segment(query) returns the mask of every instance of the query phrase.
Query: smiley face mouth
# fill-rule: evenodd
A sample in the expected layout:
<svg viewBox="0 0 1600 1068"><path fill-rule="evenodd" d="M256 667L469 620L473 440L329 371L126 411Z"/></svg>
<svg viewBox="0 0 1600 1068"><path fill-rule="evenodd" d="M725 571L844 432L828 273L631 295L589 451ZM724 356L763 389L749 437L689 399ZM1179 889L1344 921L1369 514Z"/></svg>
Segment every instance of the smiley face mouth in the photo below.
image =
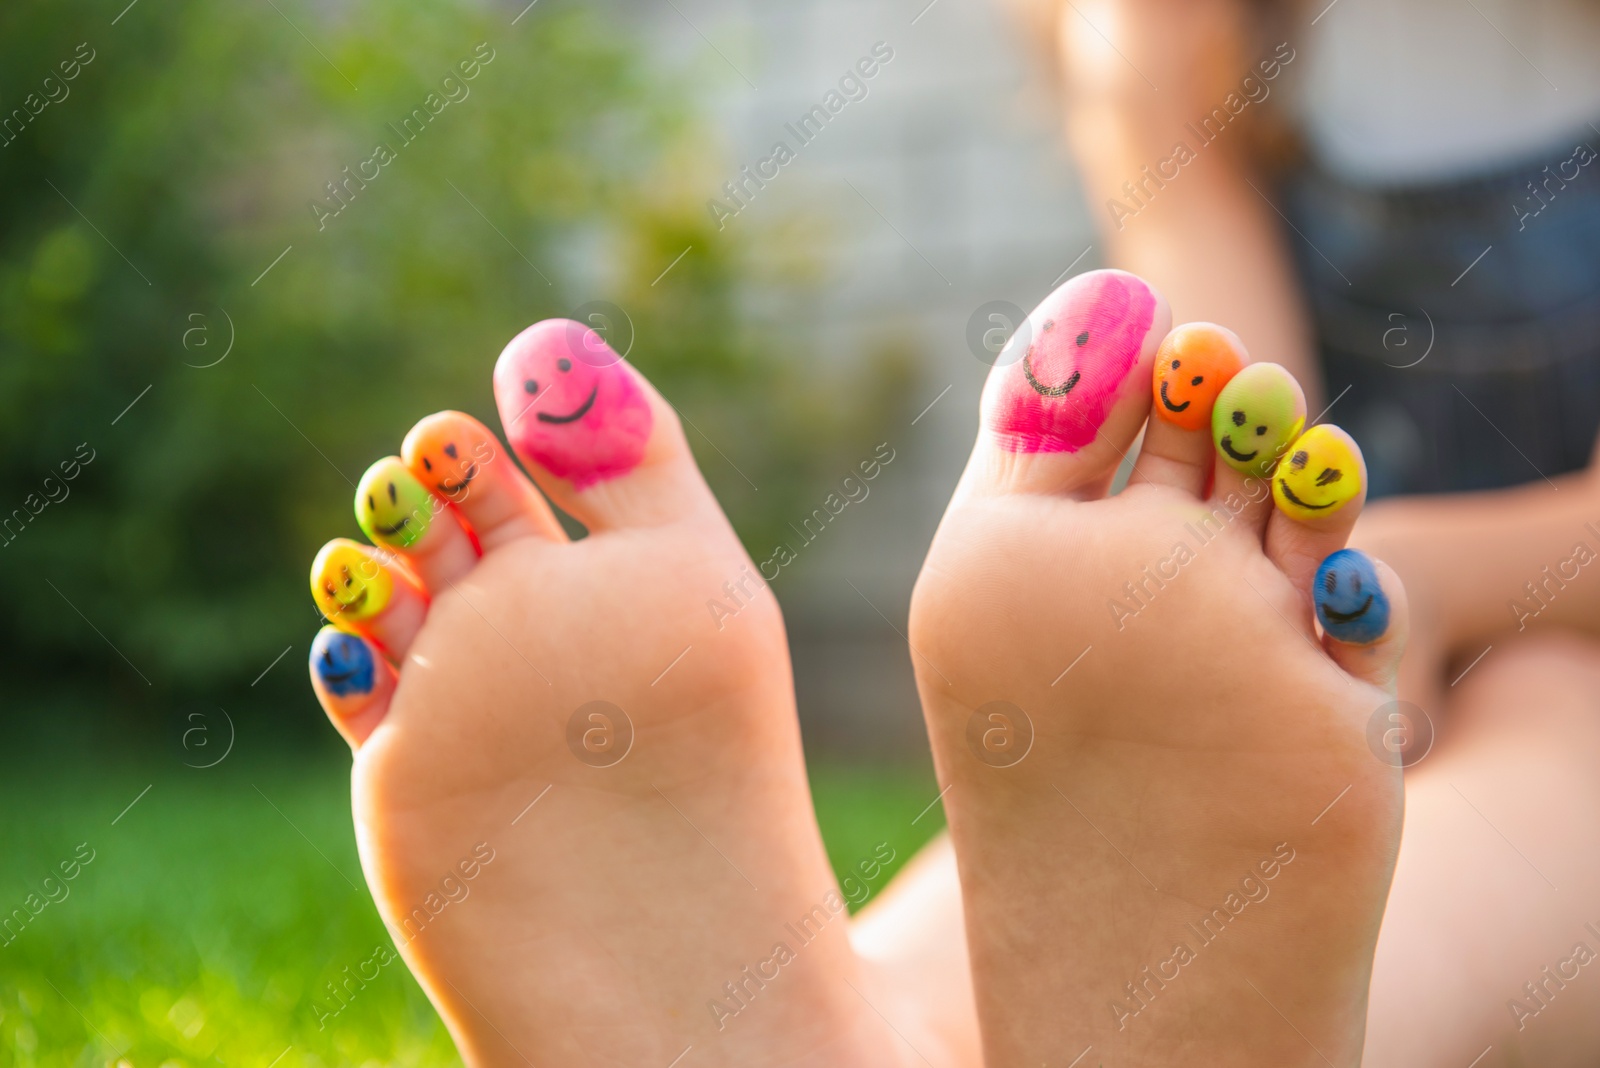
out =
<svg viewBox="0 0 1600 1068"><path fill-rule="evenodd" d="M1225 435L1219 440L1219 445L1226 454L1235 461L1242 463L1247 463L1259 456L1259 450L1254 450L1246 454L1236 451L1231 444L1231 435Z"/></svg>
<svg viewBox="0 0 1600 1068"><path fill-rule="evenodd" d="M1025 377L1030 386L1040 395L1048 397L1059 397L1064 396L1074 388L1081 378L1081 372L1076 371L1062 384L1051 386L1047 386L1036 377L1031 366L1031 351L1023 357L1022 365Z"/></svg>
<svg viewBox="0 0 1600 1068"><path fill-rule="evenodd" d="M340 600L340 614L351 614L359 611L364 608L367 602L369 592L364 586L359 592L356 597L347 602Z"/></svg>
<svg viewBox="0 0 1600 1068"><path fill-rule="evenodd" d="M373 528L375 532L383 536L388 537L393 536L406 527L410 522L411 516L403 516L393 524L385 526L379 524Z"/></svg>
<svg viewBox="0 0 1600 1068"><path fill-rule="evenodd" d="M1280 478L1279 485L1286 498L1293 503L1301 507L1313 510L1320 510L1332 507L1336 502L1330 502L1323 504L1311 504L1298 497L1289 486L1286 480Z"/></svg>
<svg viewBox="0 0 1600 1068"><path fill-rule="evenodd" d="M1347 613L1336 610L1326 605L1322 606L1322 612L1327 622L1338 625L1345 624L1352 622L1364 616L1372 605L1374 598L1369 594L1360 608L1352 612Z"/></svg>
<svg viewBox="0 0 1600 1068"><path fill-rule="evenodd" d="M1160 388L1159 394L1162 402L1166 409L1172 412L1182 412L1192 405L1190 401L1185 401L1181 404L1175 405L1168 399L1167 392L1168 382L1163 381Z"/></svg>
<svg viewBox="0 0 1600 1068"><path fill-rule="evenodd" d="M441 492L450 497L454 497L466 490L466 489L478 474L478 467L475 462L470 464L463 478L458 482L452 483L447 480L442 480L437 484Z"/></svg>
<svg viewBox="0 0 1600 1068"><path fill-rule="evenodd" d="M597 396L598 386L596 383L588 397L578 409L568 415L554 415L544 412L537 413L538 421L550 424L567 424L575 422L583 417L593 406Z"/></svg>
<svg viewBox="0 0 1600 1068"><path fill-rule="evenodd" d="M322 681L330 688L336 687L355 678L359 673L359 669L355 669L342 673L335 673L324 670L321 675Z"/></svg>

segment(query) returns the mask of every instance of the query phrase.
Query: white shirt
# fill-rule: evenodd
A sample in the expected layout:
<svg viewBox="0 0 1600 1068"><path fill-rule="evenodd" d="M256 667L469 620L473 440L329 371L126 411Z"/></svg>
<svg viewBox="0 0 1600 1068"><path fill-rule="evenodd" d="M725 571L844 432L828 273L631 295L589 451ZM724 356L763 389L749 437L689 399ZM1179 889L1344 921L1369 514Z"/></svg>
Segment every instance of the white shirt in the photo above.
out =
<svg viewBox="0 0 1600 1068"><path fill-rule="evenodd" d="M1600 147L1600 99L1600 0L1333 0L1309 0L1291 43L1299 54L1287 70L1302 128L1318 161L1335 174L1357 183L1404 185L1464 178L1551 154L1551 162L1568 157L1579 139Z"/></svg>

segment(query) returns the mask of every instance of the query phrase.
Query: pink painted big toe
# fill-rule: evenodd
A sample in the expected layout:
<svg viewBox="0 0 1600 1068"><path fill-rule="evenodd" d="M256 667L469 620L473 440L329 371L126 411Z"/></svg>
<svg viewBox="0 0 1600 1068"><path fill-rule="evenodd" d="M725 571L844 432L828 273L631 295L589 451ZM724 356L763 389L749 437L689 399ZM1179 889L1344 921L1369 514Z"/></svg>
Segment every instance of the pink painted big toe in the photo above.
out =
<svg viewBox="0 0 1600 1068"><path fill-rule="evenodd" d="M994 372L1005 377L990 386L998 392L989 408L989 425L1004 448L1014 452L1074 452L1093 442L1141 354L1155 318L1158 301L1153 291L1138 277L1121 271L1099 270L1076 276L1049 295L1027 318L1030 341L1023 359Z"/></svg>
<svg viewBox="0 0 1600 1068"><path fill-rule="evenodd" d="M631 471L643 458L653 419L649 403L631 371L598 333L572 320L552 319L530 326L510 342L498 359L493 378L497 405L506 435L518 454L555 476L570 481L576 491Z"/></svg>

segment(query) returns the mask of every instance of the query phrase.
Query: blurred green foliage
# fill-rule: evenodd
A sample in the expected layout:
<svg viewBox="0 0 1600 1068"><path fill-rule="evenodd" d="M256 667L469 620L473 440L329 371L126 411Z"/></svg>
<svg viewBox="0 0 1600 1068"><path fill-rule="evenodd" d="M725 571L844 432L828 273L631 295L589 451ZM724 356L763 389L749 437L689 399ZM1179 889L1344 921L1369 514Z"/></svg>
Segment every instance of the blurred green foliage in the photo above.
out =
<svg viewBox="0 0 1600 1068"><path fill-rule="evenodd" d="M744 309L752 288L782 291L805 275L805 263L778 256L795 277L763 273L750 247L764 239L754 220L719 234L703 206L725 169L712 137L695 122L688 88L587 5L545 0L512 24L520 5L281 1L248 4L23 0L0 12L0 520L13 520L0 537L0 642L12 719L45 706L72 715L111 713L143 727L195 705L294 703L315 719L300 663L317 620L305 587L309 559L327 537L356 534L349 503L355 479L423 414L442 408L465 409L497 427L488 376L499 348L526 324L604 299L632 320L632 359L690 419L689 438L746 543L764 553L823 485L862 453L864 414L896 396L896 367L869 369L847 390ZM69 483L61 476L82 445L94 458ZM401 123L419 107L433 116L407 139ZM253 689L251 683L287 645L296 650ZM468 80L457 64L490 55Z"/></svg>

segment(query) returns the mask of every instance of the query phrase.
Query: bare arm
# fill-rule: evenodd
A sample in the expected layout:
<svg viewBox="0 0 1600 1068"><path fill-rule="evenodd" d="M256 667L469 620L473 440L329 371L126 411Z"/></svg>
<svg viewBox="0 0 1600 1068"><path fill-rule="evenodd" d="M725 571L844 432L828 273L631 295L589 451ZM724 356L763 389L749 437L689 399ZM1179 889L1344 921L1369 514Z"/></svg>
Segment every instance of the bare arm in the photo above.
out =
<svg viewBox="0 0 1600 1068"><path fill-rule="evenodd" d="M1261 49L1250 30L1244 0L1110 0L1102 4L1067 4L1060 6L1058 45L1066 97L1068 139L1080 167L1086 194L1103 236L1107 262L1145 276L1168 296L1177 322L1202 319L1224 323L1239 333L1255 360L1281 362L1300 378L1313 411L1321 410L1321 383L1307 319L1285 241L1286 227L1266 198L1275 194L1253 168L1248 153L1250 130L1262 120L1262 104L1249 103L1213 142L1202 142L1197 132L1202 118L1237 93L1248 74L1268 87L1257 64L1271 58L1276 42ZM1181 141L1194 155L1191 161L1179 163L1174 150Z"/></svg>

